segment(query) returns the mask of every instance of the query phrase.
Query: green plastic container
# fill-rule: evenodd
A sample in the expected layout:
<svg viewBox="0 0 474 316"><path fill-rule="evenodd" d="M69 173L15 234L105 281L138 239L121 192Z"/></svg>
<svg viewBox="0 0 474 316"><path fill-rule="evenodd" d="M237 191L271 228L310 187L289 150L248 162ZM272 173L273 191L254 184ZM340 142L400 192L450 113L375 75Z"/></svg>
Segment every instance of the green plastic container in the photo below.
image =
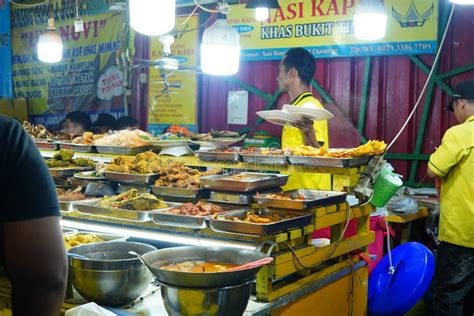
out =
<svg viewBox="0 0 474 316"><path fill-rule="evenodd" d="M403 184L403 182L400 177L389 170L385 168L383 168L375 182L373 191L373 195L370 201L371 204L377 207L384 207L388 202L392 198L396 192Z"/></svg>

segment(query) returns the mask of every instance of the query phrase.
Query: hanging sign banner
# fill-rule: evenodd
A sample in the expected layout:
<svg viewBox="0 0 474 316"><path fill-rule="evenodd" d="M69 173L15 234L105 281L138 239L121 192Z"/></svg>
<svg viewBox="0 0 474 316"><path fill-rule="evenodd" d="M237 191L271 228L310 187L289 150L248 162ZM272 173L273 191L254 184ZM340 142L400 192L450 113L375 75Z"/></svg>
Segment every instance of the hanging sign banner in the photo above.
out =
<svg viewBox="0 0 474 316"><path fill-rule="evenodd" d="M39 6L31 8L12 8L13 64L13 74L14 96L28 99L30 121L37 124L43 124L49 127L55 127L68 112L77 110L89 113L94 121L98 113L107 112L117 116L122 115L124 110L124 79L122 71L116 66L116 56L120 50L120 40L123 30L124 19L122 14L106 13L82 17L84 24L84 31L79 33L75 32L74 25L74 7L62 7L59 1L54 3L55 7L54 11L57 31L63 39L63 60L53 64L44 63L38 60L36 47L39 35L46 29L48 16L48 6Z"/></svg>
<svg viewBox="0 0 474 316"><path fill-rule="evenodd" d="M196 73L192 71L174 71L159 69L152 66L149 71L148 131L156 135L162 133L171 125L179 125L187 127L191 131L196 131L197 79ZM171 45L171 55L179 61L180 67L196 67L198 44L198 17L193 15L186 24L190 31L186 32ZM163 47L158 38L154 36L150 42L150 55L149 59L153 61L163 57ZM179 27L185 21L186 17L178 17L175 24Z"/></svg>
<svg viewBox="0 0 474 316"><path fill-rule="evenodd" d="M365 41L355 38L353 15L360 0L317 0L301 1L279 0L280 9L271 9L269 20L261 22L254 19L255 9L245 9L245 5L234 5L228 17L229 23L239 31L242 53L241 60L272 60L281 59L288 49L294 47L304 47L313 53L316 58L399 55L430 54L435 53L437 44L438 0L415 0L411 1L389 0L381 1L384 5L388 19L386 36L382 40L372 41Z"/></svg>
<svg viewBox="0 0 474 316"><path fill-rule="evenodd" d="M10 17L10 10L8 1L4 0L0 0L0 63L1 67L0 76L0 98L10 99L13 97L12 86L12 59L11 40Z"/></svg>

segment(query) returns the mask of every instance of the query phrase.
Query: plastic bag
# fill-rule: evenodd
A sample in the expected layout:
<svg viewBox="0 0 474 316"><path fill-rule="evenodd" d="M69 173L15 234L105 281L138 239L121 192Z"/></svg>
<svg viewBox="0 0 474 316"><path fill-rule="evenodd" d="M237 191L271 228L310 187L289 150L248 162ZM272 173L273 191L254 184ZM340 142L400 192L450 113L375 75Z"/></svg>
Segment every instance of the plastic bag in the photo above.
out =
<svg viewBox="0 0 474 316"><path fill-rule="evenodd" d="M91 302L80 306L75 307L66 311L65 316L115 316L118 315L114 313L109 311L108 310L101 307L95 303Z"/></svg>
<svg viewBox="0 0 474 316"><path fill-rule="evenodd" d="M400 197L395 197L391 198L387 205L387 209L394 212L405 213L409 214L410 213L417 213L419 209L418 204L416 201L406 196L398 196Z"/></svg>

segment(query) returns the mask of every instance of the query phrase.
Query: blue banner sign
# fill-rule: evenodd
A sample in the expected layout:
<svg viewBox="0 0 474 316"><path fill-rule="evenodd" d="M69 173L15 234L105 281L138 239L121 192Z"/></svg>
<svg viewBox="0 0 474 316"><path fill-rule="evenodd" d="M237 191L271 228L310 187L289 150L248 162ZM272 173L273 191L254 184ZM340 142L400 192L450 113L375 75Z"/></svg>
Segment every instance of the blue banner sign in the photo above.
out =
<svg viewBox="0 0 474 316"><path fill-rule="evenodd" d="M0 0L0 98L12 99L13 95L12 86L12 57L11 38L10 15L10 9L9 5L8 0Z"/></svg>

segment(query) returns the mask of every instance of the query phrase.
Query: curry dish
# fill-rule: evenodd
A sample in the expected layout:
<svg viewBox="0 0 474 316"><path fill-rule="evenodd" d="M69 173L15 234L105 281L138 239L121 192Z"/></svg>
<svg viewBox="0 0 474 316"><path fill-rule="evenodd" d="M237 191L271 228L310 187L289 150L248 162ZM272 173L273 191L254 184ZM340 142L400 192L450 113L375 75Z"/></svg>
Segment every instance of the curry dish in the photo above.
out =
<svg viewBox="0 0 474 316"><path fill-rule="evenodd" d="M207 273L224 272L228 269L233 268L239 265L220 262L216 262L194 261L187 261L181 263L161 266L160 269L171 271L185 272L198 273Z"/></svg>

